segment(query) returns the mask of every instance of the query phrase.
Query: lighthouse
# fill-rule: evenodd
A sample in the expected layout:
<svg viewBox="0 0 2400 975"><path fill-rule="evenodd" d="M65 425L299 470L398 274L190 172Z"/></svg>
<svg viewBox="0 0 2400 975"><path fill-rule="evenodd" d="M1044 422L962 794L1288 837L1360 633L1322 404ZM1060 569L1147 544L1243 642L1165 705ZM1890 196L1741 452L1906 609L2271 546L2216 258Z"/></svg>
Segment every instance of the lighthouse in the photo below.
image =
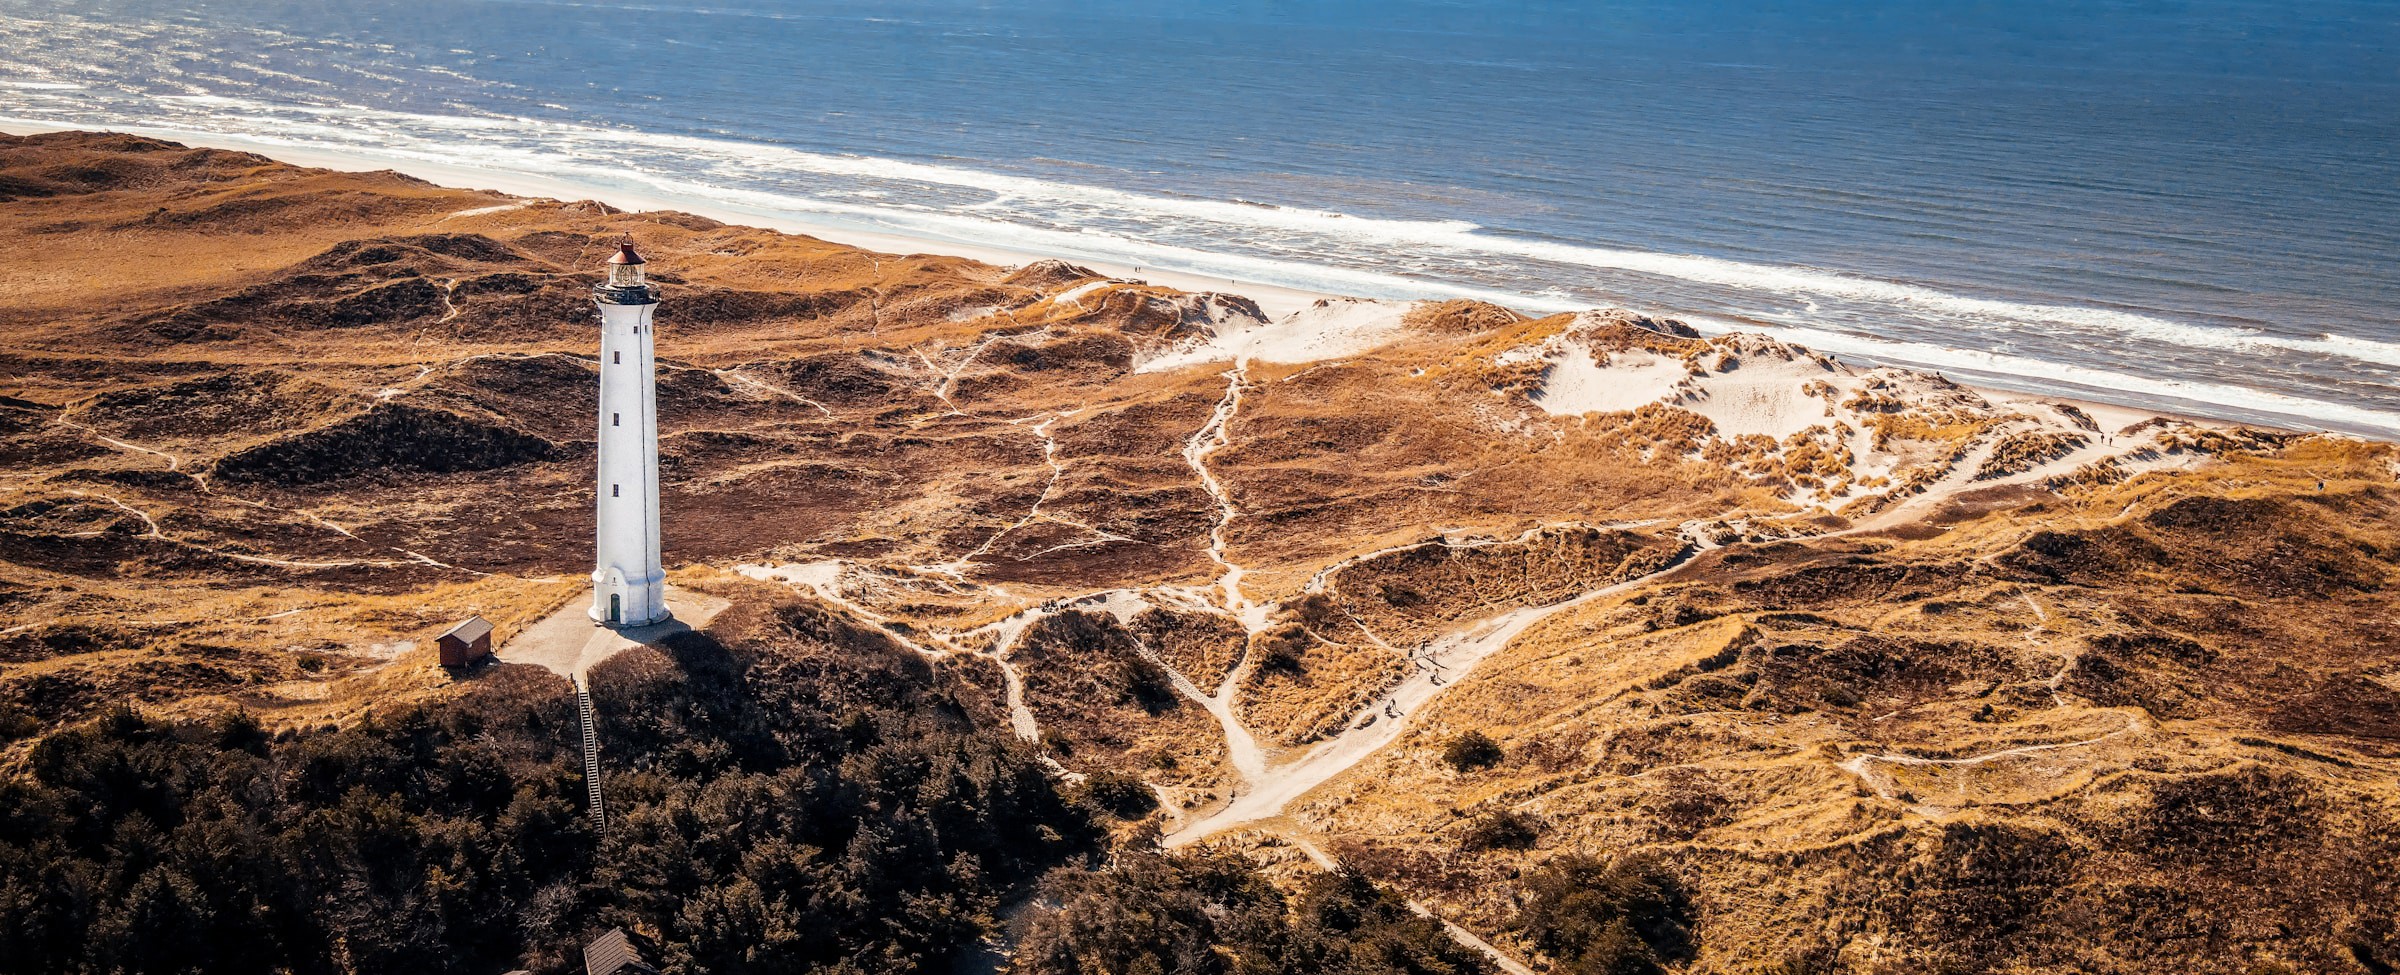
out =
<svg viewBox="0 0 2400 975"><path fill-rule="evenodd" d="M594 598L589 614L597 624L614 627L636 627L665 621L670 615L664 599L659 523L658 464L652 319L658 303L657 291L647 284L643 260L628 239L608 261L606 279L593 289L602 327L599 369L596 540L596 565L592 575Z"/></svg>

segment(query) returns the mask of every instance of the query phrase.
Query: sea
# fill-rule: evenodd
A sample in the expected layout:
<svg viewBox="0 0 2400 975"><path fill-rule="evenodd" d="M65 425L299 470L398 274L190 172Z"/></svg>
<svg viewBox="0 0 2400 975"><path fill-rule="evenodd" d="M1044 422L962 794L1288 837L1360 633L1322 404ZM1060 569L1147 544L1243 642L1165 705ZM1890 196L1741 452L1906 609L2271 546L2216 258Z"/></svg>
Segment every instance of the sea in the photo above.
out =
<svg viewBox="0 0 2400 975"><path fill-rule="evenodd" d="M1251 0L1237 3L1052 0L355 0L0 0L0 122L239 137L258 143L522 174L766 217L1372 297L1489 299L1530 313L1617 306L1683 318L1706 330L1754 329L1858 361L1927 367L1967 381L2235 419L2400 437L2400 4L2385 0L1760 0Z"/></svg>

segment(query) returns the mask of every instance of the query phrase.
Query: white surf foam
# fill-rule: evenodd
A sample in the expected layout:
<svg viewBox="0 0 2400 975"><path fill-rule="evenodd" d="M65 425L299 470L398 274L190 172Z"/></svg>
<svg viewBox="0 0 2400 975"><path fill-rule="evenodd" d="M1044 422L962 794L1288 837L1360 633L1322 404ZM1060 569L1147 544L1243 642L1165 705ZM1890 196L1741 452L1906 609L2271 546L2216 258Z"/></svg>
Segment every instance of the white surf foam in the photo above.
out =
<svg viewBox="0 0 2400 975"><path fill-rule="evenodd" d="M755 166L828 176L905 182L980 190L1020 206L1035 201L1150 221L1176 217L1236 230L1299 233L1382 246L1437 247L1462 255L1504 256L1598 269L1626 271L1735 289L1878 303L1997 323L2052 325L2118 333L2192 348L2230 350L2277 348L2400 366L2400 344L2333 335L2307 338L2180 322L2133 312L2094 307L2018 302L1953 294L1933 288L1810 268L1749 263L1718 258L1545 242L1494 236L1469 221L1372 218L1318 209L1163 196L911 161L838 155L704 138L593 129L609 139L713 155L732 154ZM1564 294L1541 296L1563 311L1589 304ZM707 194L720 188L684 183L676 191ZM1270 261L1250 266L1290 272L1292 262ZM1420 290L1426 281L1399 279ZM414 118L438 123L441 116ZM1523 305L1529 296L1510 297ZM1375 275L1378 284L1394 279Z"/></svg>
<svg viewBox="0 0 2400 975"><path fill-rule="evenodd" d="M2035 381L2071 384L2100 395L2134 396L2173 399L2195 404L2212 404L2244 412L2272 416L2297 425L2375 431L2387 437L2400 435L2400 414L2375 409L2323 401L2228 384L2145 376L1971 349L1957 349L1923 343L1885 340L1801 327L1780 326L1748 329L1823 352L1935 369L1948 369Z"/></svg>

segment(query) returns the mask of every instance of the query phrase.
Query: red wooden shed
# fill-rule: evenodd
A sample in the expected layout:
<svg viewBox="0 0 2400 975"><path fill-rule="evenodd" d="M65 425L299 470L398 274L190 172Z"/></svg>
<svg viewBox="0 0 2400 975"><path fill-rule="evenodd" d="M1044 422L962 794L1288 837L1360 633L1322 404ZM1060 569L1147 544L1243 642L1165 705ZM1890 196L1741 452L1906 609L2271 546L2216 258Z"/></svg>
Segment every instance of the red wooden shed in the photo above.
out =
<svg viewBox="0 0 2400 975"><path fill-rule="evenodd" d="M490 657L492 652L491 638L493 626L480 615L474 615L450 628L437 638L440 662L443 667L467 667Z"/></svg>

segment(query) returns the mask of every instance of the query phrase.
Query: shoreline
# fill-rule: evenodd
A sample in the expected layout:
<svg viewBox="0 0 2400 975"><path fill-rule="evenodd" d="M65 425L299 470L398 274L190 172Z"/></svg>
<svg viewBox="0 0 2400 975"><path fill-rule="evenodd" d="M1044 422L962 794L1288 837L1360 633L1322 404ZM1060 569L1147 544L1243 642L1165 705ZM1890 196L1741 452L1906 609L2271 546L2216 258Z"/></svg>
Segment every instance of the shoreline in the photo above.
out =
<svg viewBox="0 0 2400 975"><path fill-rule="evenodd" d="M15 135L72 131L110 131L173 140L190 146L254 153L292 165L349 172L389 170L454 189L486 190L529 199L565 201L592 200L629 212L676 211L743 226L751 226L889 254L925 254L967 258L1000 267L1015 267L1055 256L974 243L849 228L828 223L527 174L353 152L314 149L231 135L150 127L127 127L96 130L66 125L31 125L13 121L0 124L0 134ZM1257 302L1270 319L1278 319L1322 299L1350 296L1106 261L1061 258L1111 278L1132 279L1194 293L1234 293Z"/></svg>
<svg viewBox="0 0 2400 975"><path fill-rule="evenodd" d="M366 152L320 149L221 133L143 126L91 129L79 126L11 120L0 124L0 134L13 135L74 131L110 131L171 140L191 146L252 153L292 165L346 172L389 170L449 188L483 190L534 200L592 200L631 212L673 211L890 254L924 254L966 258L1005 268L1051 259L1067 260L1110 278L1141 281L1192 293L1225 293L1250 298L1274 321L1322 300L1355 296L1099 260L1070 258L958 240L857 229L824 222L525 173L378 155ZM2161 397L2141 397L2151 405L2105 401L2074 383L1984 373L1819 349L1797 342L1860 369L1886 365L1958 379L1961 384L2000 403L2053 402L2077 406L2105 425L2120 425L2101 417L2125 418L2125 424L2156 416L2212 427L2244 426L2293 432L2316 432L2389 441L2400 437L2288 422L2308 419L2193 400L2187 405L2160 402ZM1701 318L1703 334L1727 334L1753 330ZM2207 407L2254 416L2275 416L2287 422L2208 415ZM1680 317L1670 311L1651 311L1665 317Z"/></svg>

